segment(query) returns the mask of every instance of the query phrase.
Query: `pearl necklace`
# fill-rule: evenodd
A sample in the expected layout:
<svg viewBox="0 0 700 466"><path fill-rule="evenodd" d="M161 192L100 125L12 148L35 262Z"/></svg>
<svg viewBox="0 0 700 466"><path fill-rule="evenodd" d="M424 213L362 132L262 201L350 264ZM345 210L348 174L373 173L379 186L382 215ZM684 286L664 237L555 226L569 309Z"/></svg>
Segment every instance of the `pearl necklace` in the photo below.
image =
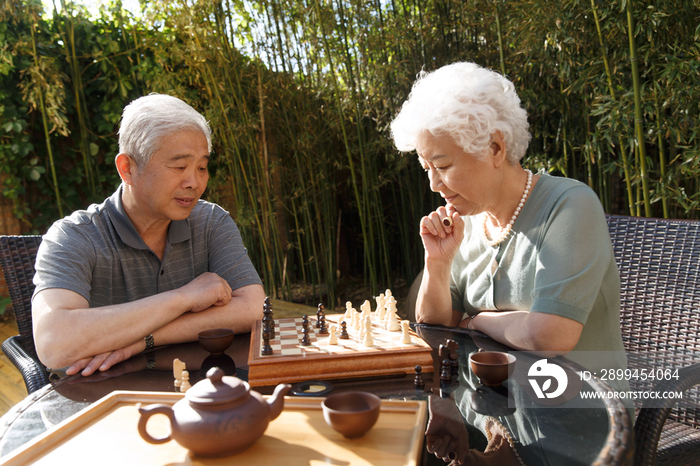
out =
<svg viewBox="0 0 700 466"><path fill-rule="evenodd" d="M528 176L525 188L519 204L514 213L510 221L498 237L491 240L488 240L489 236L487 228L488 214L484 213L483 232L482 232L484 240L488 246L492 247L496 246L502 242L507 238L511 231L512 226L517 218L521 210L522 209L530 191L533 174L529 169L524 169Z"/></svg>

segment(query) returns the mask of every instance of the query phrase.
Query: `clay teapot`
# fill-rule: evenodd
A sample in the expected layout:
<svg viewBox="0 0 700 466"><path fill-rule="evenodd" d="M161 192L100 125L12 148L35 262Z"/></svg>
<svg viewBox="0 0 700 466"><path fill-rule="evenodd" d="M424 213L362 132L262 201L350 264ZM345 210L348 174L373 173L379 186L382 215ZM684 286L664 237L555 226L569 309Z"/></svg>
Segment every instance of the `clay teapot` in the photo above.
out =
<svg viewBox="0 0 700 466"><path fill-rule="evenodd" d="M173 439L196 455L206 457L226 456L236 454L250 447L266 430L270 421L278 417L283 408L285 395L292 387L288 384L281 384L276 387L272 396L266 401L259 393L250 390L249 384L235 377L225 376L223 371L216 366L207 371L207 379L201 380L185 393L185 397L174 405L156 404L138 408L141 415L138 425L138 431L142 438L151 444L162 444ZM164 414L170 419L171 434L162 438L154 438L146 430L148 419L155 414Z"/></svg>

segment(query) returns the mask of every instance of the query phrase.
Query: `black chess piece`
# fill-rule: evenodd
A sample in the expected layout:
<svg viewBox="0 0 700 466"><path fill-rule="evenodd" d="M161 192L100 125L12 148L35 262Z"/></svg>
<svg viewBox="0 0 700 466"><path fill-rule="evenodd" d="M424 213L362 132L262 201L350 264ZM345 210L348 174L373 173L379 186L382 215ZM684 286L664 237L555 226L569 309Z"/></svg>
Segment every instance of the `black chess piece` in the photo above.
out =
<svg viewBox="0 0 700 466"><path fill-rule="evenodd" d="M415 366L415 370L414 387L418 390L424 390L425 384L422 374L422 368L419 364Z"/></svg>
<svg viewBox="0 0 700 466"><path fill-rule="evenodd" d="M302 328L301 330L302 334L302 338L300 344L303 346L310 346L311 342L309 336L309 323L308 316L304 315L303 317L302 315Z"/></svg>
<svg viewBox="0 0 700 466"><path fill-rule="evenodd" d="M447 339L446 341L446 345L451 351L456 353L458 350L459 346L458 342L452 339Z"/></svg>
<svg viewBox="0 0 700 466"><path fill-rule="evenodd" d="M454 352L450 352L449 357L451 370L451 374L454 376L458 374L459 370L459 366L458 355L455 350Z"/></svg>
<svg viewBox="0 0 700 466"><path fill-rule="evenodd" d="M319 318L318 324L320 324L318 328L319 328L318 333L321 335L328 335L329 333L327 326L326 327L325 317L322 313Z"/></svg>
<svg viewBox="0 0 700 466"><path fill-rule="evenodd" d="M270 335L269 328L264 328L263 331L263 346L261 350L261 354L264 355L270 355L274 353L270 344Z"/></svg>
<svg viewBox="0 0 700 466"><path fill-rule="evenodd" d="M326 316L325 315L324 309L325 309L324 305L321 303L318 304L316 328L321 328L321 323L322 317Z"/></svg>
<svg viewBox="0 0 700 466"><path fill-rule="evenodd" d="M269 297L266 297L264 302L263 311L263 324L268 323L268 329L270 332L270 338L274 339L276 335L275 328L275 322L273 318L273 314L271 300Z"/></svg>
<svg viewBox="0 0 700 466"><path fill-rule="evenodd" d="M310 346L311 342L309 336L309 330L308 325L302 328L302 336L303 334L300 344L303 346Z"/></svg>
<svg viewBox="0 0 700 466"><path fill-rule="evenodd" d="M347 325L345 321L342 321L341 324L341 329L339 337L339 339L350 339L350 337L347 330Z"/></svg>
<svg viewBox="0 0 700 466"><path fill-rule="evenodd" d="M441 367L440 380L441 384L448 385L452 382L452 372L449 359L443 359L441 362Z"/></svg>
<svg viewBox="0 0 700 466"><path fill-rule="evenodd" d="M440 360L441 361L442 361L449 358L450 349L448 345L446 344L440 344L439 347L438 353Z"/></svg>

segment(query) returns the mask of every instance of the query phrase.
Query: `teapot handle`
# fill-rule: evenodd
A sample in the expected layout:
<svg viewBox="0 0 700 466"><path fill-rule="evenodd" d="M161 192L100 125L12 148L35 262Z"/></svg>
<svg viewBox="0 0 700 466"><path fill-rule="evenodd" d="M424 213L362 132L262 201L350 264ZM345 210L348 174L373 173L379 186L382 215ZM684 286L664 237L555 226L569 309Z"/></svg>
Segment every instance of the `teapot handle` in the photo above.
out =
<svg viewBox="0 0 700 466"><path fill-rule="evenodd" d="M138 431L142 438L149 443L154 444L162 444L172 440L172 426L174 419L173 411L171 406L163 404L154 404L145 407L137 406L138 410L141 415L138 424ZM164 414L170 419L171 427L171 432L168 436L161 438L155 438L147 432L147 423L150 417L155 414Z"/></svg>

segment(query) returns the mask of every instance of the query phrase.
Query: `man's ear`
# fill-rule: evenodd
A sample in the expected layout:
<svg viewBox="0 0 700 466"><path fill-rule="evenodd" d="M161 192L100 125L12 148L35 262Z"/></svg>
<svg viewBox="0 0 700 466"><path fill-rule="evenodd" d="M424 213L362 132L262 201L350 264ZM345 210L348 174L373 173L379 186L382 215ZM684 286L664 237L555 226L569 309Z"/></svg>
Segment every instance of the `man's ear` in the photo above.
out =
<svg viewBox="0 0 700 466"><path fill-rule="evenodd" d="M132 175L135 174L138 168L134 159L126 153L121 153L116 156L115 162L119 175L125 184L130 185L132 179Z"/></svg>
<svg viewBox="0 0 700 466"><path fill-rule="evenodd" d="M503 162L507 160L506 149L506 145L503 134L498 130L497 130L492 133L490 147L492 151L491 157L495 167L500 166Z"/></svg>

